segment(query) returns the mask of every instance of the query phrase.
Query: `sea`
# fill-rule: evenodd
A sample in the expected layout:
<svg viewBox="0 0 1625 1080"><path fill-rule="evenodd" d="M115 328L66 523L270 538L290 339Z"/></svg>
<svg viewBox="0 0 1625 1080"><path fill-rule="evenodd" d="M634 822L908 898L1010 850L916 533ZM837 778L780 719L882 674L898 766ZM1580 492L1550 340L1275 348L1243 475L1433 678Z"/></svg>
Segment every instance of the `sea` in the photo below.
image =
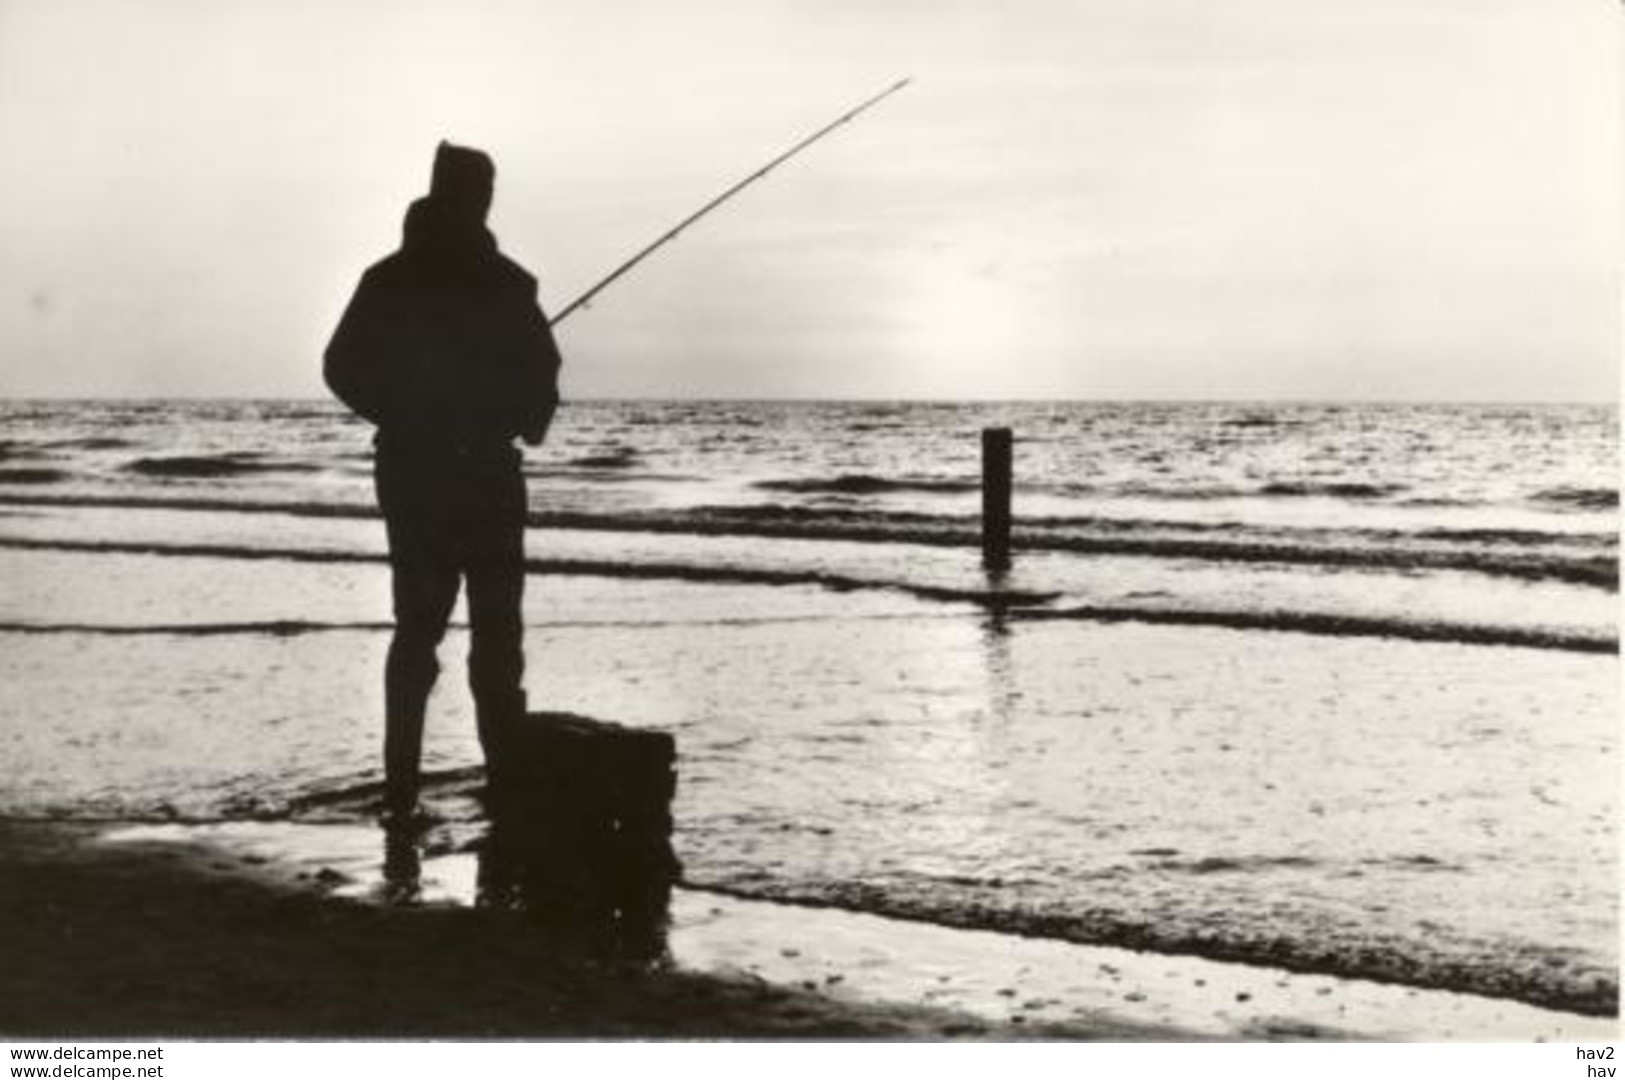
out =
<svg viewBox="0 0 1625 1080"><path fill-rule="evenodd" d="M1025 935L1107 943L1451 988L1596 1014L1618 1010L1618 412L1615 406L1339 403L586 401L564 405L546 447L529 450L528 686L533 704L672 730L681 751L676 846L690 887ZM371 430L335 404L303 399L0 402L0 753L0 815L198 821L306 818L377 779L378 671L388 632L388 576L371 483ZM980 560L982 431L1013 432L1013 562L991 571ZM453 632L429 738L427 765L449 783L478 765Z"/></svg>

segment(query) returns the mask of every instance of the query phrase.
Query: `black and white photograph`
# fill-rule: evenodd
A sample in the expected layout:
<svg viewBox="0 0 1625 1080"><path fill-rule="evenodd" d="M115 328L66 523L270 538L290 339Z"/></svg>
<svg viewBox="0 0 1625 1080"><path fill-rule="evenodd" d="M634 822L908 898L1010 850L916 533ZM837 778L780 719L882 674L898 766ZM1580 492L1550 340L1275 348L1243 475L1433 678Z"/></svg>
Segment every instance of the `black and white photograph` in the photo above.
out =
<svg viewBox="0 0 1625 1080"><path fill-rule="evenodd" d="M1619 427L1625 5L1587 0L0 0L0 1043L51 1066L119 1062L151 1077L188 1044L693 1042L1553 1044L1554 1075L1602 1075L1620 1033Z"/></svg>

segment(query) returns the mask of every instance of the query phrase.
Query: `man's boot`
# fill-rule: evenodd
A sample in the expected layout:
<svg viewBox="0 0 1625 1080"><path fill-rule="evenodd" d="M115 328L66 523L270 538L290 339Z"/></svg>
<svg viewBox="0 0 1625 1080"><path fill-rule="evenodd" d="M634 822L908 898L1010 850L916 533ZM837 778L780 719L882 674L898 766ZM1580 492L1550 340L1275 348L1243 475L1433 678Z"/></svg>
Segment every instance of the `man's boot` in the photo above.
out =
<svg viewBox="0 0 1625 1080"><path fill-rule="evenodd" d="M386 663L384 760L385 766L384 813L386 824L406 825L415 819L418 809L422 744L427 702L437 674L437 667L431 658L426 668L420 659L410 661L403 650L393 648Z"/></svg>
<svg viewBox="0 0 1625 1080"><path fill-rule="evenodd" d="M512 760L514 735L526 715L528 704L527 697L523 689L505 693L476 696L476 717L478 734L485 759L488 803L493 808L510 803L517 763Z"/></svg>

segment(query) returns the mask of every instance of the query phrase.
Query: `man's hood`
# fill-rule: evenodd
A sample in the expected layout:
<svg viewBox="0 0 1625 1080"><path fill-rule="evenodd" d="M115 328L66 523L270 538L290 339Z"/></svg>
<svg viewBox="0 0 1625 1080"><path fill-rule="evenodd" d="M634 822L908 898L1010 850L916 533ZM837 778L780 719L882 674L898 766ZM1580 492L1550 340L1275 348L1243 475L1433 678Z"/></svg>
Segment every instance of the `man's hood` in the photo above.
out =
<svg viewBox="0 0 1625 1080"><path fill-rule="evenodd" d="M416 199L410 206L403 221L402 252L431 254L444 258L475 257L495 253L497 249L495 238L483 224L471 222L466 217L448 213L445 206L432 197Z"/></svg>

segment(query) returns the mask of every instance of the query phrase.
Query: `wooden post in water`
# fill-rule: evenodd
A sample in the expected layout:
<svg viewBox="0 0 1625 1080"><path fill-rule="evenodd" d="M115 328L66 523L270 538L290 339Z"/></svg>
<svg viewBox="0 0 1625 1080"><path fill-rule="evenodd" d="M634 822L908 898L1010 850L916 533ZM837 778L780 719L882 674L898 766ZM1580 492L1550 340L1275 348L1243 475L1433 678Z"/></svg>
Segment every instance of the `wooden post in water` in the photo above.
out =
<svg viewBox="0 0 1625 1080"><path fill-rule="evenodd" d="M1008 428L985 428L982 432L982 542L984 567L991 571L1008 570L1011 560L1010 546L1012 471L1012 431Z"/></svg>

